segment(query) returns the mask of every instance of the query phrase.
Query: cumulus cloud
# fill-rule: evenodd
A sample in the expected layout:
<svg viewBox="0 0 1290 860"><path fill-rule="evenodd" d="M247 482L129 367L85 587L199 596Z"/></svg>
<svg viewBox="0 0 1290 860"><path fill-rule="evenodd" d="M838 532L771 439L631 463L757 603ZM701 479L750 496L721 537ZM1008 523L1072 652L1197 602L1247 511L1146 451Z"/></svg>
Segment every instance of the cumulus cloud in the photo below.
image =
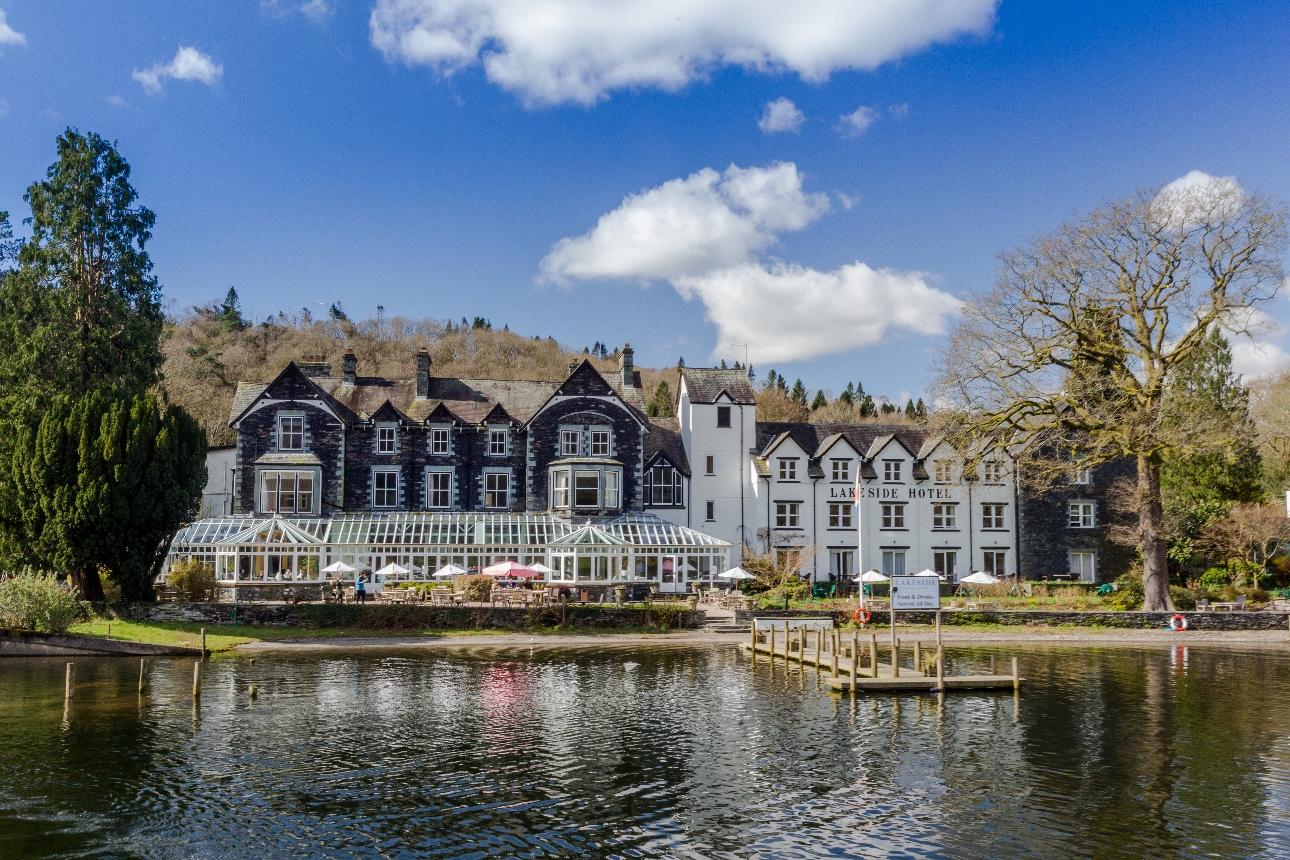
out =
<svg viewBox="0 0 1290 860"><path fill-rule="evenodd" d="M666 279L739 265L775 243L779 232L800 230L827 212L830 204L825 194L808 194L802 191L802 178L794 163L778 163L764 168L729 167L723 174L709 168L627 197L618 208L602 216L594 229L580 237L562 239L541 263L542 272L550 279L613 277L617 278Z"/></svg>
<svg viewBox="0 0 1290 860"><path fill-rule="evenodd" d="M26 39L25 35L14 30L9 26L6 20L6 14L4 10L0 9L0 45L16 45L20 46L26 44Z"/></svg>
<svg viewBox="0 0 1290 860"><path fill-rule="evenodd" d="M132 77L142 85L147 94L156 94L162 90L162 81L167 78L184 81L196 81L209 85L215 85L222 78L223 66L215 62L210 56L202 53L193 47L180 46L175 56L168 64L156 63L150 69L133 71Z"/></svg>
<svg viewBox="0 0 1290 860"><path fill-rule="evenodd" d="M837 130L843 137L850 138L860 137L876 120L879 114L873 108L862 106L850 114L839 117Z"/></svg>
<svg viewBox="0 0 1290 860"><path fill-rule="evenodd" d="M1214 176L1199 170L1192 170L1185 175L1165 185L1154 200L1155 215L1165 224L1180 228L1193 226L1205 218L1214 217L1220 218L1234 215L1245 201L1245 192L1234 176Z"/></svg>
<svg viewBox="0 0 1290 860"><path fill-rule="evenodd" d="M807 4L767 0L602 0L593 4L582 0L377 0L369 21L371 43L389 60L426 66L445 76L478 63L491 81L534 104L572 102L592 104L618 88L651 87L674 91L718 68L733 66L768 73L795 72L806 81L824 81L834 70L870 69L936 43L990 31L999 0L816 0Z"/></svg>
<svg viewBox="0 0 1290 860"><path fill-rule="evenodd" d="M803 113L797 108L793 102L784 96L766 104L763 114L757 125L766 134L784 132L799 132L805 118Z"/></svg>
<svg viewBox="0 0 1290 860"><path fill-rule="evenodd" d="M1264 375L1280 369L1290 362L1290 356L1280 347L1275 344L1244 338L1236 338L1231 345L1232 353L1232 367L1234 372L1247 378Z"/></svg>
<svg viewBox="0 0 1290 860"><path fill-rule="evenodd" d="M668 281L684 299L700 299L722 342L754 343L758 362L800 360L875 344L895 330L933 335L944 332L947 319L958 311L959 300L928 285L923 274L873 268L859 261L828 271L758 257L784 233L802 230L829 211L828 196L803 192L801 175L793 163L779 163L766 167L741 168L733 165L722 174L710 168L627 197L618 208L604 215L589 233L557 242L540 266L545 278L559 282L575 279L608 278Z"/></svg>

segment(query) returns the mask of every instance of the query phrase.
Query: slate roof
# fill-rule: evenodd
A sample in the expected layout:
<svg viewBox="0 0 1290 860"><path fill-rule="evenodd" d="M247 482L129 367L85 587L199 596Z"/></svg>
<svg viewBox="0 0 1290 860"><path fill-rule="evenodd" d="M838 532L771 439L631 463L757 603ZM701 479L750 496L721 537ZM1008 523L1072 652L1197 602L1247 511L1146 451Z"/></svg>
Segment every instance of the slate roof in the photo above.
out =
<svg viewBox="0 0 1290 860"><path fill-rule="evenodd" d="M371 419L388 401L401 415L415 422L423 421L442 405L460 422L472 424L480 424L499 406L509 417L522 424L531 419L560 387L565 380L548 381L448 378L431 376L428 398L416 399L416 378L390 378L358 376L354 385L345 385L343 376L309 375L307 379L323 392L330 406L346 421ZM645 404L639 371L634 374L635 388L624 388L620 372L597 372L615 393L644 420ZM261 396L271 383L239 382L231 408L229 423L234 422Z"/></svg>
<svg viewBox="0 0 1290 860"><path fill-rule="evenodd" d="M675 418L649 418L650 432L644 436L644 461L647 465L661 452L671 464L687 476L691 474L681 437L679 419Z"/></svg>
<svg viewBox="0 0 1290 860"><path fill-rule="evenodd" d="M681 372L691 402L711 404L724 392L736 403L750 405L755 404L755 395L746 371L726 369L684 368Z"/></svg>
<svg viewBox="0 0 1290 860"><path fill-rule="evenodd" d="M757 422L756 450L763 453L782 434L788 434L812 457L819 455L823 446L834 436L841 435L859 452L866 457L873 456L877 451L871 451L875 443L893 436L913 454L919 456L931 434L921 428L904 425L864 424L821 424L786 422Z"/></svg>

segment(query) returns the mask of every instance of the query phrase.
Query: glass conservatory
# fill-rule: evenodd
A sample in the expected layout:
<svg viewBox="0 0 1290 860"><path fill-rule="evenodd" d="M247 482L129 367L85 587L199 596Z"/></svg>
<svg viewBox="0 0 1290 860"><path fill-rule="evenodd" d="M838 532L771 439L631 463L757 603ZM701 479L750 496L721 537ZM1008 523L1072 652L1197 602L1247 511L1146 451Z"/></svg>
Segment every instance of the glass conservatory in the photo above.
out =
<svg viewBox="0 0 1290 860"><path fill-rule="evenodd" d="M325 582L324 569L338 561L357 571L371 574L393 563L408 571L385 581L429 581L436 570L451 564L473 572L506 560L528 565L541 563L552 569L551 583L596 587L630 583L656 583L661 592L688 592L691 583L711 584L727 567L730 544L695 530L679 526L647 514L630 514L604 521L575 520L545 514L399 513L391 514L343 514L328 518L229 516L198 521L182 529L173 540L166 563L194 556L212 565L220 586Z"/></svg>

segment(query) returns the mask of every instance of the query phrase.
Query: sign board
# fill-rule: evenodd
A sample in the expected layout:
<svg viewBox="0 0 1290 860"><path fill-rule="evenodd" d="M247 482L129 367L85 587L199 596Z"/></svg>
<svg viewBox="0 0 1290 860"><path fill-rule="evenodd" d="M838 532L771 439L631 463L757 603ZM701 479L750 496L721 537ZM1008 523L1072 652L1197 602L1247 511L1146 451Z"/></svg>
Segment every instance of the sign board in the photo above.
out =
<svg viewBox="0 0 1290 860"><path fill-rule="evenodd" d="M893 609L898 611L905 610L937 610L940 606L940 577L928 576L893 576L890 580L890 590Z"/></svg>

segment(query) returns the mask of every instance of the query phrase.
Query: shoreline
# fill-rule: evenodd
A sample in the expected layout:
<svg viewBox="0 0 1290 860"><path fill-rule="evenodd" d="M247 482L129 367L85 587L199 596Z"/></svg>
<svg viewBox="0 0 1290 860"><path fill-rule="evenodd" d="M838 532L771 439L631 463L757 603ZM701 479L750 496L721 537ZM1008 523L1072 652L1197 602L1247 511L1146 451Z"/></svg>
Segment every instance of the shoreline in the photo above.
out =
<svg viewBox="0 0 1290 860"><path fill-rule="evenodd" d="M369 649L429 650L480 647L521 648L613 648L668 645L699 646L721 645L738 646L748 641L747 633L719 633L700 630L660 633L529 634L525 633L435 633L407 636L294 637L245 643L230 649L234 654L299 653ZM1168 630L1050 628L1046 630L1027 628L1013 632L1009 630L965 630L942 627L942 644L963 647L1004 644L1031 645L1095 645L1112 647L1226 645L1240 645L1290 649L1290 634L1285 631L1212 631L1194 630L1176 633ZM897 627L897 634L903 644L935 642L934 627ZM890 641L890 628L874 628L880 645Z"/></svg>

